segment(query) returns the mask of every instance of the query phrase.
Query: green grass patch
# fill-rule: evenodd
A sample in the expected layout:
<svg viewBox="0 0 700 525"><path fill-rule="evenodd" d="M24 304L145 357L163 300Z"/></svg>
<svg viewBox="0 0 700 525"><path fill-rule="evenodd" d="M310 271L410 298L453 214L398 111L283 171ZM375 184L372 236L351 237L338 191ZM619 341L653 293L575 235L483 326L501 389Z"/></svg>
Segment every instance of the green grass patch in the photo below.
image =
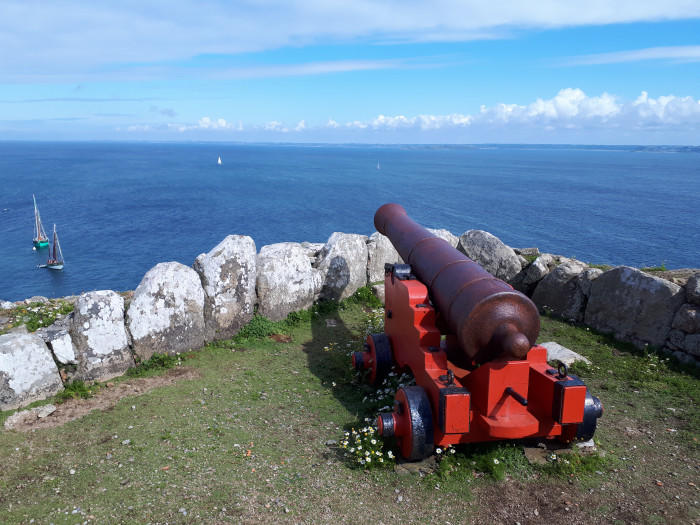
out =
<svg viewBox="0 0 700 525"><path fill-rule="evenodd" d="M381 314L367 302L325 303L276 323L258 318L242 337L214 343L181 357L182 365L198 369L197 377L131 395L107 410L100 410L56 428L26 433L0 432L0 523L156 522L187 523L317 522L484 523L533 521L533 505L538 505L541 521L590 523L634 521L634 516L662 516L666 522L697 522L696 468L700 455L692 440L698 436L697 375L650 351L644 352L616 342L603 335L543 317L540 341L554 340L590 358L592 365L573 367L605 407L595 438L606 457L559 453L545 465L530 465L519 442L500 442L457 446L437 454L434 474L400 474L400 469L355 467L344 454L341 441L374 420L377 411L393 400L383 389L398 387L402 380L378 390L359 382L350 365L350 352L360 350L367 334L382 331ZM173 362L166 356L141 364L144 375L160 373ZM78 397L93 388L76 382L68 390ZM277 332L289 336L277 341L268 337Z"/></svg>
<svg viewBox="0 0 700 525"><path fill-rule="evenodd" d="M160 354L156 353L152 357L145 361L141 362L135 367L128 369L125 375L129 377L140 377L149 376L154 374L181 364L182 361L179 355Z"/></svg>
<svg viewBox="0 0 700 525"><path fill-rule="evenodd" d="M58 393L54 398L57 403L62 403L70 399L78 398L83 399L87 399L93 396L98 392L100 388L99 384L88 385L83 380L75 380L65 385L64 390Z"/></svg>
<svg viewBox="0 0 700 525"><path fill-rule="evenodd" d="M40 328L52 325L58 318L66 315L73 311L73 305L67 301L59 300L53 300L46 303L35 302L25 306L18 306L7 312L10 327L25 325L29 332L34 332ZM7 328L2 332L8 332Z"/></svg>

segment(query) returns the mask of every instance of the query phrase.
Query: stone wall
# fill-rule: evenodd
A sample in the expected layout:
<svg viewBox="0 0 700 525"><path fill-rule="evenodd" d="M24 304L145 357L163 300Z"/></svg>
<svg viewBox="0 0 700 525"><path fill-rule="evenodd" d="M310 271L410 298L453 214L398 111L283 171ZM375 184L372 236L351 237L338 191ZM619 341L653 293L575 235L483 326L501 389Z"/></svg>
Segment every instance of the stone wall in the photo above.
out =
<svg viewBox="0 0 700 525"><path fill-rule="evenodd" d="M209 341L231 337L252 318L254 310L274 320L283 319L291 312L310 307L316 300L341 300L353 294L358 288L382 280L384 263L402 262L388 239L377 232L370 236L334 232L325 244L305 243L280 243L262 247L258 253L251 237L231 234L208 253L199 255L191 268L176 262L160 263L146 273L127 305L121 295L109 290L89 292L71 300L76 306L71 315L31 335L20 329L0 336L0 410L14 409L58 393L69 380L108 380L157 352L173 354L199 348ZM471 230L458 237L445 230L431 230L484 267L488 271L530 296L540 309L576 323L582 323L640 347L650 345L671 353L684 362L700 363L700 269L677 283L623 266L604 271L570 258L540 252L537 248L513 249L485 231ZM0 300L0 312L17 304ZM45 299L36 297L26 300L27 304Z"/></svg>

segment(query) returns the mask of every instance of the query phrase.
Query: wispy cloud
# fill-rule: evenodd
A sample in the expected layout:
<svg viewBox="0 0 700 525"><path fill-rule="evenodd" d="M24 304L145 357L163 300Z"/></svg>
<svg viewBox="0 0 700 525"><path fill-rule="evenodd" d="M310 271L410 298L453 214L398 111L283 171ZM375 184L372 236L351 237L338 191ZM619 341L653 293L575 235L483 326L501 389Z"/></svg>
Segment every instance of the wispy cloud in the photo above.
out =
<svg viewBox="0 0 700 525"><path fill-rule="evenodd" d="M497 4L486 0L441 0L406 2L402 0L388 0L384 2L327 0L244 2L209 2L205 5L196 0L180 0L175 10L167 0L143 2L108 0L97 2L66 0L59 2L43 2L39 0L3 0L0 6L0 80L26 77L27 73L77 78L78 83L115 65L154 64L188 59L204 54L234 54L300 46L346 42L437 42L495 38L522 29L539 29L695 18L700 17L700 3L687 0L619 0L613 3L608 0L589 0L583 9L579 3L557 0L506 0Z"/></svg>
<svg viewBox="0 0 700 525"><path fill-rule="evenodd" d="M384 60L342 60L273 65L240 67L221 69L212 75L216 77L237 78L259 78L282 77L317 75L337 73L391 69L399 69L423 67L435 67L435 63L428 66L415 60L397 59L388 59Z"/></svg>
<svg viewBox="0 0 700 525"><path fill-rule="evenodd" d="M104 98L67 97L57 97L53 98L13 99L0 99L0 103L19 104L30 103L30 104L41 103L69 102L86 103L134 102L154 101L159 99L146 97L136 98L109 97Z"/></svg>
<svg viewBox="0 0 700 525"><path fill-rule="evenodd" d="M700 46L665 46L623 51L577 56L571 57L562 62L569 65L591 65L610 64L651 60L694 61L700 61Z"/></svg>

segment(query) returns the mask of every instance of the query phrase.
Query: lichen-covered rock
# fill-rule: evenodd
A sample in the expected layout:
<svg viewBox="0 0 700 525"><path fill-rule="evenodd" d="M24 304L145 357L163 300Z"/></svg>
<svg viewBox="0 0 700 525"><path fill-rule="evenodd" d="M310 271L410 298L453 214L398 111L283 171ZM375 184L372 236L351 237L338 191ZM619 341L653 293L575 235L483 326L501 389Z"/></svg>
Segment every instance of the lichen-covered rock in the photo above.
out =
<svg viewBox="0 0 700 525"><path fill-rule="evenodd" d="M622 266L605 272L593 281L584 317L585 324L606 333L612 333L618 339L630 342L639 347L649 344L661 347L667 338L674 315L684 300L683 289L674 283L646 274L634 268Z"/></svg>
<svg viewBox="0 0 700 525"><path fill-rule="evenodd" d="M251 237L239 235L229 235L208 253L199 255L196 259L193 266L200 277L205 296L204 316L208 340L229 338L236 334L253 316L256 297L255 293L257 260L255 243Z"/></svg>
<svg viewBox="0 0 700 525"><path fill-rule="evenodd" d="M308 251L301 244L288 242L263 246L257 257L257 295L260 314L275 321L283 319L291 312L310 308L321 289L322 279L320 271L312 267L312 260L308 255Z"/></svg>
<svg viewBox="0 0 700 525"><path fill-rule="evenodd" d="M547 361L551 362L554 361L562 361L565 365L570 366L574 363L580 361L590 365L592 363L587 358L555 342L546 342L538 344L547 350Z"/></svg>
<svg viewBox="0 0 700 525"><path fill-rule="evenodd" d="M527 248L514 248L515 253L526 257L538 257L541 255L539 249L536 247L531 247Z"/></svg>
<svg viewBox="0 0 700 525"><path fill-rule="evenodd" d="M672 327L675 329L681 330L689 334L700 333L700 306L697 306L689 304L685 304L680 307L673 320Z"/></svg>
<svg viewBox="0 0 700 525"><path fill-rule="evenodd" d="M62 364L77 364L77 359L74 346L70 334L66 331L56 332L49 341L46 341L54 356L57 361Z"/></svg>
<svg viewBox="0 0 700 525"><path fill-rule="evenodd" d="M586 269L586 265L578 261L570 261L558 266L541 280L535 289L532 299L539 309L548 311L561 318L575 322L579 322L583 319L583 315L586 302L586 298L578 283L577 277Z"/></svg>
<svg viewBox="0 0 700 525"><path fill-rule="evenodd" d="M127 313L127 324L133 340L134 353L144 360L149 358L155 353L173 353L199 348L204 344L206 332L204 317L204 293L199 276L193 269L176 262L159 263L146 273L136 290Z"/></svg>
<svg viewBox="0 0 700 525"><path fill-rule="evenodd" d="M45 304L50 302L50 301L47 297L41 296L34 296L24 300L24 303L28 305L35 303L40 303Z"/></svg>
<svg viewBox="0 0 700 525"><path fill-rule="evenodd" d="M56 365L49 350L41 338L35 334L6 334L0 336L0 410L9 410L24 406L34 401L45 399L63 390L63 385Z"/></svg>
<svg viewBox="0 0 700 525"><path fill-rule="evenodd" d="M603 270L596 268L587 268L579 275L577 279L577 283L585 297L587 298L590 296L592 283L598 277L603 274Z"/></svg>
<svg viewBox="0 0 700 525"><path fill-rule="evenodd" d="M4 428L7 430L13 430L30 425L38 419L46 418L56 411L56 406L52 404L48 404L42 406L16 412L7 418L4 423Z"/></svg>
<svg viewBox="0 0 700 525"><path fill-rule="evenodd" d="M316 261L320 253L325 245L324 243L313 243L305 241L300 244L305 253L312 261Z"/></svg>
<svg viewBox="0 0 700 525"><path fill-rule="evenodd" d="M453 234L448 230L444 229L437 229L427 228L433 235L446 241L456 249L459 243L459 238Z"/></svg>
<svg viewBox="0 0 700 525"><path fill-rule="evenodd" d="M522 283L527 286L535 285L547 275L552 270L556 267L557 263L553 255L549 254L542 254L535 259L525 270L525 275Z"/></svg>
<svg viewBox="0 0 700 525"><path fill-rule="evenodd" d="M74 310L70 330L78 365L74 378L82 380L96 380L103 381L121 375L129 368L134 366L134 360L129 348L124 320L124 301L120 295L110 289L81 294Z"/></svg>
<svg viewBox="0 0 700 525"><path fill-rule="evenodd" d="M35 333L41 337L53 354L55 359L62 364L77 364L77 359L74 346L69 332L74 314L72 313L67 316L56 320L51 326L39 328Z"/></svg>
<svg viewBox="0 0 700 525"><path fill-rule="evenodd" d="M521 264L513 249L509 247L493 235L487 232L479 230L470 230L460 236L457 249L479 264L487 271L493 275L505 281L509 281L515 277L521 269Z"/></svg>
<svg viewBox="0 0 700 525"><path fill-rule="evenodd" d="M0 300L0 310L7 310L14 309L16 305L12 302L8 301Z"/></svg>
<svg viewBox="0 0 700 525"><path fill-rule="evenodd" d="M687 301L693 304L700 305L700 273L694 273L688 280L686 284L686 291Z"/></svg>
<svg viewBox="0 0 700 525"><path fill-rule="evenodd" d="M373 283L384 280L384 267L385 263L402 263L404 262L394 247L389 238L378 232L374 232L369 238L367 244L368 253L367 274L367 283Z"/></svg>
<svg viewBox="0 0 700 525"><path fill-rule="evenodd" d="M385 303L385 288L384 284L376 284L372 286L372 293L378 298L382 305L386 304Z"/></svg>
<svg viewBox="0 0 700 525"><path fill-rule="evenodd" d="M350 296L359 288L367 284L367 262L368 258L367 237L363 235L335 232L330 237L319 255L318 269L322 272L322 288L320 294L321 299L341 300Z"/></svg>

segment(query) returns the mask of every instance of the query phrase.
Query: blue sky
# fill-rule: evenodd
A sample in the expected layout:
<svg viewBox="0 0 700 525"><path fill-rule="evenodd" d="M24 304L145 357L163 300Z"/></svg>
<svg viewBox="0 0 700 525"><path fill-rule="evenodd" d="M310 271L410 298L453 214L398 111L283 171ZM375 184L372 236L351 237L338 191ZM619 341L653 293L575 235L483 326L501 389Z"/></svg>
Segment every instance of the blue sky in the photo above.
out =
<svg viewBox="0 0 700 525"><path fill-rule="evenodd" d="M133 1L110 2L2 0L0 12L0 140L115 140L421 143L473 143L700 144L700 1L588 1L585 6L563 1L414 1L354 2L260 0L255 2Z"/></svg>

